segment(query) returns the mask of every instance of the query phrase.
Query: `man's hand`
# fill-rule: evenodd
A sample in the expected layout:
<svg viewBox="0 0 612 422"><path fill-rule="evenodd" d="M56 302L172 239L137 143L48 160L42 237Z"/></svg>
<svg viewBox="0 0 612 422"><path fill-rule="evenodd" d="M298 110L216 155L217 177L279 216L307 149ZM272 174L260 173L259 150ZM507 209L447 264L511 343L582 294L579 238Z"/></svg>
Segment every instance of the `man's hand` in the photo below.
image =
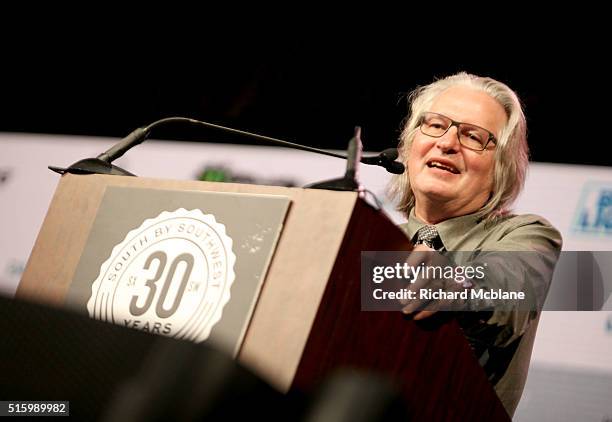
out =
<svg viewBox="0 0 612 422"><path fill-rule="evenodd" d="M413 314L413 320L421 320L431 316L440 310L460 310L465 308L465 303L452 293L460 293L472 285L468 282L457 282L454 278L450 278L446 271L429 273L429 269L454 267L455 265L448 257L422 244L416 246L409 256L406 262L409 266L416 267L420 266L422 270L417 278L410 283L409 289L416 293L416 297L420 297L420 292L424 289L428 289L433 292L442 291L449 295L438 299L418 299L406 300L401 304L404 305L402 312L406 314ZM451 272L450 277L454 277Z"/></svg>
<svg viewBox="0 0 612 422"><path fill-rule="evenodd" d="M412 254L408 259L408 264L415 267L423 263L427 266L431 262L431 257L435 254L427 253L418 253L416 254ZM418 311L414 312L414 304L407 304L402 310L403 313L408 314L414 313L413 320L419 320L424 319L429 317L436 313L436 311ZM420 244L415 246L412 252L435 252L435 250L423 244ZM415 280L414 286L415 291L424 286L422 280Z"/></svg>

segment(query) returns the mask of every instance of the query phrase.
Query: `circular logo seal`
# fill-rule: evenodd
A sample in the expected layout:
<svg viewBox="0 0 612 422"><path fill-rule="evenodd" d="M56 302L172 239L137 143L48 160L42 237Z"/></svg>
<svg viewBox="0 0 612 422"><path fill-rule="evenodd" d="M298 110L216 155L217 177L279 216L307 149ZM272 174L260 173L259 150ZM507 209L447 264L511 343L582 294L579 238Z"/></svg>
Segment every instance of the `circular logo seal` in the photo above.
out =
<svg viewBox="0 0 612 422"><path fill-rule="evenodd" d="M233 268L236 259L232 249L232 239L226 234L224 225L215 221L214 215L204 214L199 210L188 210L181 208L173 212L164 211L158 217L145 220L140 227L129 232L123 241L114 247L109 258L102 264L99 275L92 285L92 294L86 306L90 317L153 333L200 342L207 339L213 327L221 318L223 309L230 298L230 289L235 277Z"/></svg>

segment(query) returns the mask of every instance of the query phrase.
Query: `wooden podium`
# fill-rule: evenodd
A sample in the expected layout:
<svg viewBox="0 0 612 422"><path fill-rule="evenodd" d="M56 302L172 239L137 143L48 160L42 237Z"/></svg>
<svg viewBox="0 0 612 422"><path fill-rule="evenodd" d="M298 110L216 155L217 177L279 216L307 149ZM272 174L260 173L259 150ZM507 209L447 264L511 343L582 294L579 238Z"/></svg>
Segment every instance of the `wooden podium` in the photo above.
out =
<svg viewBox="0 0 612 422"><path fill-rule="evenodd" d="M237 359L281 391L297 388L308 391L336 368L352 368L385 374L392 378L402 390L411 416L416 420L510 420L455 321L450 318L437 318L416 322L397 312L361 312L360 279L361 250L408 250L411 246L407 238L389 219L360 199L357 193L320 190L192 181L178 181L118 176L66 174L62 176L17 291L16 298L63 306L105 194L109 189L122 188L168 192L205 192L288 197L290 205L264 280L236 354Z"/></svg>

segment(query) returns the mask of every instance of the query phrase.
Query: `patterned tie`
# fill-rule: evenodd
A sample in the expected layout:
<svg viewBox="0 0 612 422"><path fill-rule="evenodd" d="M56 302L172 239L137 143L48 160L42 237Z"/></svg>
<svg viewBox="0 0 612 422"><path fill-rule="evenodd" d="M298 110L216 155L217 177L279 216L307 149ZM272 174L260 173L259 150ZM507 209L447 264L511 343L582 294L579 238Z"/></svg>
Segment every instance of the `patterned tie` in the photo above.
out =
<svg viewBox="0 0 612 422"><path fill-rule="evenodd" d="M415 243L416 245L423 244L432 249L437 249L436 245L439 239L439 234L435 226L431 225L426 225L419 229L417 233L417 239Z"/></svg>

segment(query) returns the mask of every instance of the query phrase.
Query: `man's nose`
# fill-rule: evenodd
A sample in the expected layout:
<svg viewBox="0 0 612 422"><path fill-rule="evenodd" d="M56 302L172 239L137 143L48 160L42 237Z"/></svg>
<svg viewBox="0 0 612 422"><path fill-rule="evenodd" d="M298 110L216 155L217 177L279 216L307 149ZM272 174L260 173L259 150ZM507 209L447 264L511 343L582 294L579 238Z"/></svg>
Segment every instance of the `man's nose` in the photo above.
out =
<svg viewBox="0 0 612 422"><path fill-rule="evenodd" d="M458 128L455 126L451 126L445 134L438 139L436 146L444 152L447 153L458 152L460 148L460 143L458 137Z"/></svg>

